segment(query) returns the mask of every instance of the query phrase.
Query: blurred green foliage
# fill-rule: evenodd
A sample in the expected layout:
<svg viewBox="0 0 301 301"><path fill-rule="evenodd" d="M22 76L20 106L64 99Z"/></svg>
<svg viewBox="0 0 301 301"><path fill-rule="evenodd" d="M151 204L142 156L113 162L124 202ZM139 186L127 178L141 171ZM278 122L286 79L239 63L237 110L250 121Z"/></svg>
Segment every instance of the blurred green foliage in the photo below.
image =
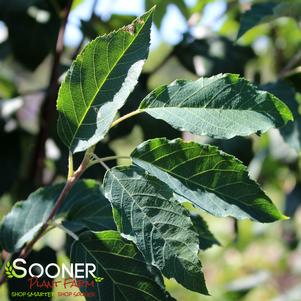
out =
<svg viewBox="0 0 301 301"><path fill-rule="evenodd" d="M238 157L249 169L251 176L259 182L271 198L292 219L275 224L260 225L247 221L237 222L231 219L219 219L205 215L206 220L223 247L215 246L201 254L207 284L212 296L208 297L187 291L171 280L166 281L167 288L176 299L183 301L297 301L301 300L301 253L300 249L301 209L301 168L300 164L301 136L300 102L301 84L301 37L300 18L288 10L269 16L279 1L271 1L206 0L195 1L191 7L185 1L145 0L145 8L157 5L155 24L159 29L169 5L175 5L187 21L187 29L178 45L162 44L152 52L137 86L120 114L125 114L138 107L140 101L153 87L168 83L178 78L193 79L218 73L237 73L281 98L293 111L295 120L279 131L274 129L261 137L237 138L229 140L211 140L206 137L199 137L184 133L184 139L213 143L225 151ZM0 43L0 134L1 138L0 159L1 172L0 189L0 215L6 214L14 203L25 198L35 187L57 181L66 175L66 165L67 151L58 138L56 132L56 117L54 113L47 126L46 146L41 157L36 156L43 122L40 113L45 105L49 91L49 81L58 33L68 1L53 0L9 1L0 0L0 19L7 26L8 38ZM123 126L112 131L103 145L99 145L96 152L104 155L129 154L136 145L146 139L157 137L179 138L180 133L161 121L152 121L148 118L137 116L125 122ZM77 50L65 47L59 69L60 77L86 41L109 32L131 22L133 16L115 14L106 19L92 11L90 20L80 23L84 38ZM58 251L58 261L67 261L64 251L64 234L49 232L38 247L46 245ZM208 26L203 21L209 6L216 2L223 2L226 10L215 20L220 26ZM268 10L260 10L263 19L252 19L251 11L244 13L257 2ZM99 178L104 171L98 167L88 172L85 177ZM42 159L42 171L38 176L33 167ZM6 301L7 287L2 285L0 299ZM241 18L247 26L240 30ZM69 298L55 298L54 301L65 301ZM239 29L242 37L236 40ZM74 160L80 163L80 154Z"/></svg>

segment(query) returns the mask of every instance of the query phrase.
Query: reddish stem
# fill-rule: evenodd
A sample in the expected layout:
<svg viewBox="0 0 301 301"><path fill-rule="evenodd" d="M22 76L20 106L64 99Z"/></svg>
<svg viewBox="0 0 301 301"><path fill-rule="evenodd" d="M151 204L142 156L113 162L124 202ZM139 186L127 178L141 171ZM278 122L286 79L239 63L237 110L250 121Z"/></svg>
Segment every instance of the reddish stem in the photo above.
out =
<svg viewBox="0 0 301 301"><path fill-rule="evenodd" d="M65 199L74 185L79 179L83 173L86 169L90 161L90 154L91 153L87 152L82 162L78 168L74 173L67 181L54 206L46 221L43 224L35 236L26 246L21 252L20 255L21 258L25 258L28 256L32 249L35 243L41 238L48 228L49 225L62 205Z"/></svg>
<svg viewBox="0 0 301 301"><path fill-rule="evenodd" d="M52 123L55 114L56 108L56 101L59 84L58 85L59 69L60 62L64 47L64 38L67 21L72 7L73 0L69 0L63 12L63 20L59 31L53 63L51 73L48 93L45 97L41 111L40 122L40 130L38 135L37 140L33 154L33 163L30 172L30 177L34 182L38 186L42 184L43 170L44 161L45 157L45 143L49 135L49 128Z"/></svg>

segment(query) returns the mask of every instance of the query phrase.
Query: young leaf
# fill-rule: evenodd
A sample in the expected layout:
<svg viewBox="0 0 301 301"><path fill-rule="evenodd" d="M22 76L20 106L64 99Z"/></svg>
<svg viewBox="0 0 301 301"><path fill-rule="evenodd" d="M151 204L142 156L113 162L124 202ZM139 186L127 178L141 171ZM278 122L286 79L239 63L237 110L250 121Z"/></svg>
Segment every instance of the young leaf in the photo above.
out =
<svg viewBox="0 0 301 301"><path fill-rule="evenodd" d="M71 66L60 88L57 104L57 108L59 112L58 129L58 133L60 137L65 144L72 152L82 152L102 139L108 130L117 112L123 105L131 92L137 83L138 76L141 72L144 62L148 55L150 39L150 30L151 26L153 9L142 16L136 19L133 23L107 35L99 37L87 45Z"/></svg>
<svg viewBox="0 0 301 301"><path fill-rule="evenodd" d="M213 246L214 245L220 245L219 241L218 241L210 231L206 222L200 215L196 214L191 214L191 219L194 226L198 234L199 238L199 247L201 250L205 250Z"/></svg>
<svg viewBox="0 0 301 301"><path fill-rule="evenodd" d="M248 31L257 25L269 22L280 17L291 17L299 21L301 13L301 4L299 0L291 0L286 2L282 1L277 2L273 1L264 3L259 3L252 5L251 9L247 11L243 14L240 22L240 26L237 38L238 40L242 36Z"/></svg>
<svg viewBox="0 0 301 301"><path fill-rule="evenodd" d="M4 219L0 229L0 240L4 249L10 252L16 252L21 249L24 244L31 240L46 220L50 213L58 196L63 188L63 183L39 189L30 195L26 201L18 202ZM90 180L77 182L73 188L58 213L56 217L63 217L67 226L76 224L81 229L87 228L98 231L115 228L110 204L101 193L99 185L96 181Z"/></svg>
<svg viewBox="0 0 301 301"><path fill-rule="evenodd" d="M199 243L199 239L192 223L188 212L173 197L173 192L166 184L151 176L147 175L143 169L131 166L129 167L116 167L107 173L104 182L104 186L105 196L111 201L114 211L114 217L119 231L135 242L137 246L144 256L147 262L159 268L166 277L175 279L186 288L208 295L200 261L198 257Z"/></svg>
<svg viewBox="0 0 301 301"><path fill-rule="evenodd" d="M292 115L287 106L276 97L269 93L259 90L245 79L233 74L221 74L208 78L201 78L196 81L187 81L183 80L177 81L167 86L161 86L150 93L142 102L139 109L149 114L155 118L164 120L177 129L199 135L206 135L217 138L231 138L235 136L245 136L255 133L264 132L273 127L282 127L287 121L292 119Z"/></svg>
<svg viewBox="0 0 301 301"><path fill-rule="evenodd" d="M97 277L102 277L103 281L94 283L96 287L87 287L81 286L80 290L84 292L98 293L95 297L90 297L86 300L92 301L105 300L119 301L140 300L158 301L168 300L170 301L175 300L169 296L162 286L156 282L155 277L150 271L142 256L133 243L122 238L118 232L114 231L104 231L98 233L86 232L80 235L78 240L72 245L71 254L71 262L75 263L79 262L84 263L94 263L98 269L95 273ZM88 280L93 280L91 276Z"/></svg>
<svg viewBox="0 0 301 301"><path fill-rule="evenodd" d="M215 147L207 145L203 145L193 142L185 142L180 139L170 141L166 139L155 139L144 142L135 149L132 155L133 162L161 180L170 186L178 196L179 200L187 199L199 207L214 215L222 217L227 216L232 216L238 219L249 218L262 222L271 222L284 218L271 201L260 188L257 183L249 178L247 168L236 158L221 151Z"/></svg>

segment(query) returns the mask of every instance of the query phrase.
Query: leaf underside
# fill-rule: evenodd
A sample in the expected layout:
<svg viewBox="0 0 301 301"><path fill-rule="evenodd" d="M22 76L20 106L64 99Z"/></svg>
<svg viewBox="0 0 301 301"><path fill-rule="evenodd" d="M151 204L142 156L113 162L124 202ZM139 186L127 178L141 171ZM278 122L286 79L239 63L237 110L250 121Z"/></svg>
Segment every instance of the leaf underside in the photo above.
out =
<svg viewBox="0 0 301 301"><path fill-rule="evenodd" d="M196 81L179 80L167 86L162 86L156 89L147 96L142 102L139 109L158 119L162 119L177 129L199 135L207 135L216 138L231 138L235 136L246 136L255 133L262 133L273 127L280 127L287 123L287 121L292 119L291 113L285 104L281 102L278 98L267 92L261 91L246 80L234 74L222 74L207 78L201 78Z"/></svg>
<svg viewBox="0 0 301 301"><path fill-rule="evenodd" d="M190 218L188 211L174 199L172 190L166 184L151 176L147 175L143 169L133 166L128 167L120 167L114 168L105 175L104 186L105 196L111 201L114 212L114 217L119 231L135 242L137 246L145 258L147 262L155 266L161 270L166 277L175 279L186 288L208 295L200 261L198 257L199 245L199 238Z"/></svg>

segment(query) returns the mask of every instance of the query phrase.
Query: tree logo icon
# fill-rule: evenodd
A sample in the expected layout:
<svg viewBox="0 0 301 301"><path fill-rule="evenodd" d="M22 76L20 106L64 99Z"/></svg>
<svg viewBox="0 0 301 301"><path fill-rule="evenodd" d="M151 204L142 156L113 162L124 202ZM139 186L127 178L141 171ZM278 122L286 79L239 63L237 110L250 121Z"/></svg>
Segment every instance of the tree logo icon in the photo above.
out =
<svg viewBox="0 0 301 301"><path fill-rule="evenodd" d="M105 278L99 277L94 277L95 282L98 283L102 282L104 279Z"/></svg>
<svg viewBox="0 0 301 301"><path fill-rule="evenodd" d="M8 261L5 267L5 271L7 278L11 279L12 278L18 278L16 279L24 278L24 275L18 276L20 275L16 274L15 269L14 271L13 267L9 261Z"/></svg>

